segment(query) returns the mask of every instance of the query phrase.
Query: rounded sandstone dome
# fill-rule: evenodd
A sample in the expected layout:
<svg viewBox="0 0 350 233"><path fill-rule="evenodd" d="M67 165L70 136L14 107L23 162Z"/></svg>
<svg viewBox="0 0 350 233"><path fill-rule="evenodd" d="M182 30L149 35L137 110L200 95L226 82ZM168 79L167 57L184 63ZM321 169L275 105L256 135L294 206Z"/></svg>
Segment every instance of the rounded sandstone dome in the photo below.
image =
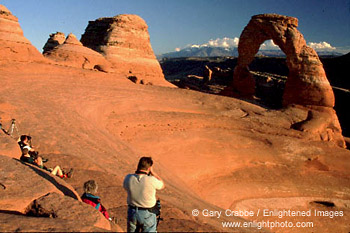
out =
<svg viewBox="0 0 350 233"><path fill-rule="evenodd" d="M4 12L7 13L12 14L5 6L0 4L0 12Z"/></svg>
<svg viewBox="0 0 350 233"><path fill-rule="evenodd" d="M67 37L64 43L65 44L69 44L78 45L82 46L82 43L78 40L74 34L70 33Z"/></svg>

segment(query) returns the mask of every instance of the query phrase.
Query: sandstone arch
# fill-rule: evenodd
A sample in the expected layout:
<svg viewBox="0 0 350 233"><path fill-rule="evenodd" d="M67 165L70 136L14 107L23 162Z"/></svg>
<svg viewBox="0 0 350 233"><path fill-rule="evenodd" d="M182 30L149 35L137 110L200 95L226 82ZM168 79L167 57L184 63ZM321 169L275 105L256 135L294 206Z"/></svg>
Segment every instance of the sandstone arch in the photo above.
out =
<svg viewBox="0 0 350 233"><path fill-rule="evenodd" d="M244 96L252 96L255 92L255 82L249 71L248 67L263 42L270 39L286 54L286 59L289 73L283 96L283 106L286 107L291 105L304 106L308 112L306 119L293 125L292 128L310 132L321 140L329 141L333 141L341 147L345 147L345 143L341 132L341 128L336 114L333 108L335 103L334 93L324 71L323 66L315 50L307 46L302 34L297 30L298 22L297 18L273 14L260 14L252 17L250 21L241 34L238 49L239 54L237 66L235 68L232 86L233 90Z"/></svg>
<svg viewBox="0 0 350 233"><path fill-rule="evenodd" d="M331 87L328 81L322 64L318 57L317 53L311 48L307 46L302 34L297 29L298 23L298 19L291 17L273 14L254 15L241 34L238 49L239 54L237 67L235 69L233 86L235 90L244 95L254 94L255 83L250 74L248 66L253 60L255 55L258 51L261 44L267 40L272 39L275 44L279 46L286 55L287 63L289 70L289 74L283 98L283 105L286 106L292 104L309 105L330 107L334 107L334 95Z"/></svg>

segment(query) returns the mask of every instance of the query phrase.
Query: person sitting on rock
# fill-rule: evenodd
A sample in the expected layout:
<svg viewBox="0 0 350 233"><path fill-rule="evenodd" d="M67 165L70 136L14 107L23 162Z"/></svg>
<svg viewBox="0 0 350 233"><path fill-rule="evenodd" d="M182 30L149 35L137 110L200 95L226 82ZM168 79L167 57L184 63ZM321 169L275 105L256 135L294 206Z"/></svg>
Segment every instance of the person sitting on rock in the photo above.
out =
<svg viewBox="0 0 350 233"><path fill-rule="evenodd" d="M28 149L28 153L33 157L37 157L39 153L38 151L35 151L31 144L31 136L25 135L21 135L18 141L18 143L21 149L22 152L24 148ZM44 163L48 161L49 160L41 157L42 162Z"/></svg>
<svg viewBox="0 0 350 233"><path fill-rule="evenodd" d="M44 166L42 161L41 157L38 156L34 157L30 155L29 156L29 152L28 148L24 148L22 151L22 156L21 154L20 160L23 162L29 163L37 166L43 169L48 171L52 174L61 178L71 178L73 174L73 169L69 169L71 170L67 173L64 173L60 167L58 165L54 168L48 168Z"/></svg>
<svg viewBox="0 0 350 233"><path fill-rule="evenodd" d="M95 180L89 180L84 183L84 193L81 197L82 201L92 206L103 214L108 220L112 221L113 219L109 217L109 215L106 208L101 204L101 200L99 196L96 196L98 186Z"/></svg>

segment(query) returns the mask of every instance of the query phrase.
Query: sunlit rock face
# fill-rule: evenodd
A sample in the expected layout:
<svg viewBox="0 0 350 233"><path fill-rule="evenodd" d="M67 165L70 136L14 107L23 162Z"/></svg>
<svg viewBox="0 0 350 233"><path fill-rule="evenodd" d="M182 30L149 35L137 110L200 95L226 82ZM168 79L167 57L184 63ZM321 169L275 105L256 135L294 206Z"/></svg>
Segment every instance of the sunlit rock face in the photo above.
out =
<svg viewBox="0 0 350 233"><path fill-rule="evenodd" d="M128 77L131 76L136 76L141 83L145 84L165 86L173 86L164 79L163 73L158 61L157 61L150 43L150 37L148 31L148 27L145 21L140 17L136 15L119 15L114 17L100 18L94 21L90 21L81 39L82 44L104 55L108 61L112 63L116 72L123 74Z"/></svg>
<svg viewBox="0 0 350 233"><path fill-rule="evenodd" d="M254 15L241 34L238 49L239 54L238 63L234 72L234 77L232 85L232 90L244 96L249 96L255 94L255 82L249 71L248 65L252 62L262 43L267 40L272 39L275 44L279 46L286 56L289 73L283 96L283 105L286 107L293 105L298 105L310 108L313 113L308 115L314 117L309 117L303 121L303 128L299 124L297 129L316 133L321 140L334 140L338 146L344 147L345 145L341 132L341 128L335 112L333 109L335 102L334 94L326 75L321 62L315 50L307 46L302 34L297 30L298 22L297 18L274 14ZM318 124L313 121L320 118L328 119L325 121L321 121L317 120Z"/></svg>
<svg viewBox="0 0 350 233"><path fill-rule="evenodd" d="M64 65L74 67L86 69L94 69L95 67L111 67L110 66L109 62L99 53L89 48L83 46L81 42L77 39L75 35L71 33L67 37L63 43L54 47L50 50L48 50L43 54L48 58L49 58ZM109 72L111 71L107 68L104 71ZM51 38L51 34L49 40L49 42Z"/></svg>
<svg viewBox="0 0 350 233"><path fill-rule="evenodd" d="M28 62L35 61L43 61L44 59L40 53L31 43L28 39L24 37L23 32L18 21L18 18L11 13L4 5L0 5L0 52L1 56L0 58L0 62L7 61L24 61Z"/></svg>
<svg viewBox="0 0 350 233"><path fill-rule="evenodd" d="M65 34L61 32L58 32L50 34L48 41L46 43L43 48L43 54L46 54L58 46L64 43L66 38Z"/></svg>

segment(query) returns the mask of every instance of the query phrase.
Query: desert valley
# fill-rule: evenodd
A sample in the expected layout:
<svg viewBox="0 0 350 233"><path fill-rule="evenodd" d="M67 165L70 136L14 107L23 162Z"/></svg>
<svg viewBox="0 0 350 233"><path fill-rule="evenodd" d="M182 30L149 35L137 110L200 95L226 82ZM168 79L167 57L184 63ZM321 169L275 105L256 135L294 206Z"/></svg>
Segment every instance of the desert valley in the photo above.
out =
<svg viewBox="0 0 350 233"><path fill-rule="evenodd" d="M162 232L350 232L350 153L346 146L350 140L343 136L337 113L334 109L335 97L322 63L314 50L306 45L303 35L298 31L297 18L271 14L253 16L241 36L238 58L229 81L223 82L224 87L217 91L210 91L185 84L180 88L164 78L163 70L152 50L146 22L138 15L121 15L90 20L80 40L74 35L59 32L49 35L42 55L24 35L17 18L5 6L0 5L0 118L3 129L0 133L0 232L63 232L82 231L87 232L126 231L126 194L122 183L126 174L134 172L140 156L152 156L155 162L154 169L165 179L166 189L156 192L162 203L162 219L157 229ZM262 42L272 38L286 55L286 65L289 70L278 107L268 107L256 99L256 82L248 68ZM74 176L70 179L62 179L36 167L19 162L21 151L16 141L21 134L30 135L36 148L44 158L48 158L47 167L59 165L64 169L74 168ZM100 184L98 193L111 216L117 218L117 224L110 223L100 212L80 201L84 182L93 178ZM269 222L312 222L313 227L224 227L225 222L249 223ZM298 216L258 215L263 209L274 211L310 211L311 216ZM253 216L227 215L228 211L252 211ZM16 119L17 131L7 135L12 119ZM196 82L208 85L209 79Z"/></svg>

